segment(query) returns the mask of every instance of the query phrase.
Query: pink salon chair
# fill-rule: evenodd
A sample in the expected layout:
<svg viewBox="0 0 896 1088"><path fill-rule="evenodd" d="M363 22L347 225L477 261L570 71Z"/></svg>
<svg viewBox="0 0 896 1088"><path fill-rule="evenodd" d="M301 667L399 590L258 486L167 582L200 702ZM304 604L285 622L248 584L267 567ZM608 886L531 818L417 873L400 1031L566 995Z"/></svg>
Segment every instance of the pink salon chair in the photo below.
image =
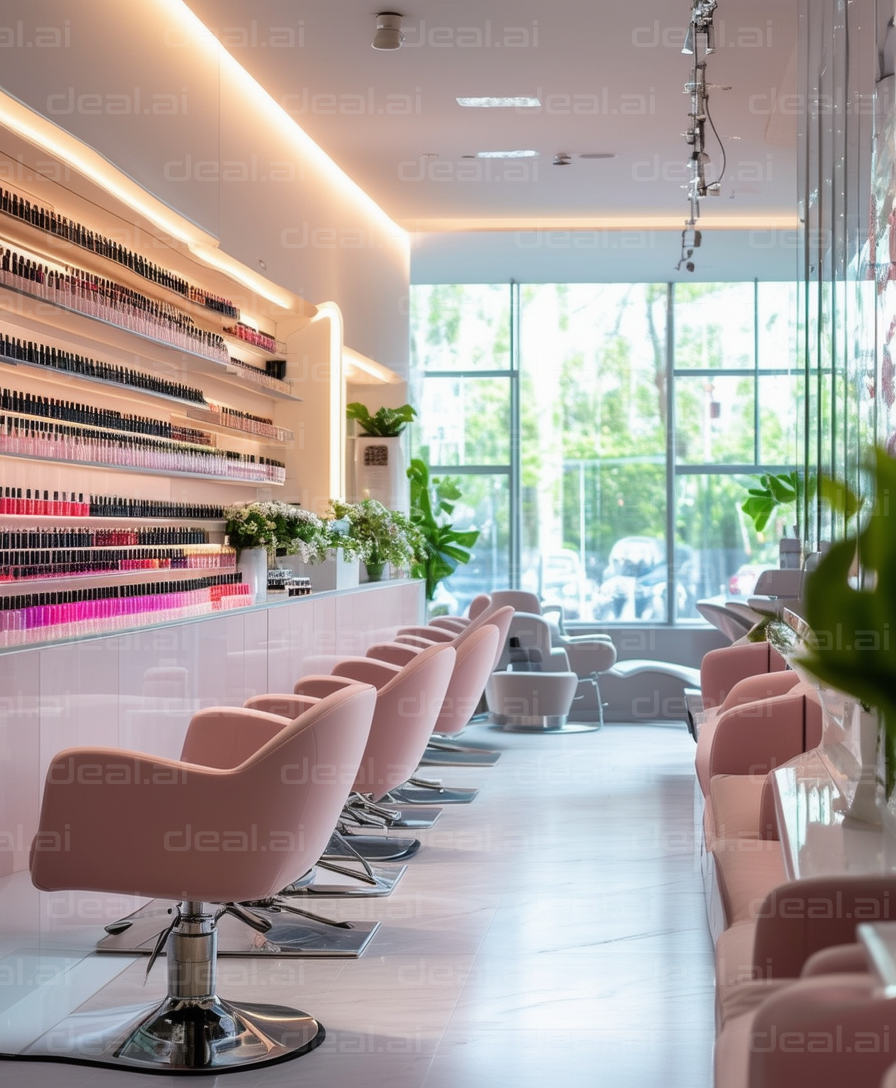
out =
<svg viewBox="0 0 896 1088"><path fill-rule="evenodd" d="M170 926L161 937L157 952L167 943L168 995L161 1004L139 1010L110 1010L105 1020L94 1009L82 1024L76 1015L53 1029L48 1047L64 1032L68 1041L64 1060L160 1073L214 1073L264 1065L301 1055L323 1041L324 1029L309 1015L281 1006L232 1004L216 994L217 920L228 911L252 919L237 903L266 900L316 862L338 819L366 745L375 706L375 689L357 684L330 695L291 721L261 712L220 708L200 711L190 723L181 761L106 748L69 749L58 754L49 766L38 829L31 851L31 875L36 888L47 891L75 889L105 893L159 897L180 902ZM313 775L302 772L310 766L350 768L350 774ZM41 1039L28 1050L31 1057L41 1056ZM80 1038L79 1025L90 1033Z"/></svg>
<svg viewBox="0 0 896 1088"><path fill-rule="evenodd" d="M430 765L493 765L501 755L499 751L477 747L467 746L457 743L457 736L476 714L480 712L481 702L476 702L463 725L458 726L456 721L447 722L445 715L433 736L421 762ZM457 649L482 626L487 623L498 628L499 640L491 670L497 666L505 644L514 611L511 606L493 606L485 599L483 607L461 632L454 636L452 643ZM392 642L376 644L368 648L367 656L394 664L406 664L428 644L420 635L399 635Z"/></svg>
<svg viewBox="0 0 896 1088"><path fill-rule="evenodd" d="M376 707L368 739L335 840L329 843L323 859L325 864L341 853L366 862L404 860L419 849L419 841L351 832L345 824L380 827L429 827L435 817L412 817L378 804L394 789L413 776L444 702L458 654L451 645L434 645L425 650L403 667L365 658L348 658L336 664L331 675L308 675L297 682L293 694L256 696L248 700L245 707L292 718L308 703L360 682L377 688ZM376 874L364 865L361 880L380 882Z"/></svg>
<svg viewBox="0 0 896 1088"><path fill-rule="evenodd" d="M715 1052L716 1088L790 1088L795 1085L840 1088L844 1085L877 1085L892 1063L890 1036L896 1024L896 1003L881 988L856 942L856 923L889 918L896 884L894 876L852 877L844 876L794 881L777 888L754 907L755 922L740 928L749 939L736 956L734 942L716 949L720 1031Z"/></svg>
<svg viewBox="0 0 896 1088"><path fill-rule="evenodd" d="M433 734L440 739L456 737L466 727L474 713L499 655L513 611L508 608L498 610L491 615L487 624L471 624L453 643L457 656L453 673L433 727ZM450 803L469 803L478 793L477 789L448 789L413 775L408 783L389 790L386 801L400 805L436 805ZM425 650L393 642L371 648L373 659L397 665L405 665Z"/></svg>

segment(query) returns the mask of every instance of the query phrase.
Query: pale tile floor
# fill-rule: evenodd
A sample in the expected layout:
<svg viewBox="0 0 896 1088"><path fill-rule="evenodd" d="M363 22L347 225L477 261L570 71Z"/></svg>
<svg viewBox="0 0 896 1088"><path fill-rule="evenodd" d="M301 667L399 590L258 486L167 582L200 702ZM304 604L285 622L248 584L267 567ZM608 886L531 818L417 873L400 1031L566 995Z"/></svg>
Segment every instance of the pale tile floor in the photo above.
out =
<svg viewBox="0 0 896 1088"><path fill-rule="evenodd" d="M476 726L470 735L505 750L494 769L431 769L449 784L480 785L481 793L472 805L447 807L390 898L315 901L316 908L335 917L382 920L382 927L360 960L221 960L219 989L223 995L293 1005L311 1012L327 1026L327 1041L310 1055L268 1069L201 1079L202 1086L334 1088L543 1088L547 1083L572 1088L710 1088L713 1030L713 964L693 843L693 743L681 725L609 726L597 733L550 737L504 734ZM97 897L37 897L22 875L0 883L0 1050L32 1029L35 1036L55 1022L60 1003L131 1004L161 997L165 969L159 964L144 988L142 961L120 970L120 958L90 956L72 970L74 995L60 981L59 950L76 960L101 932L96 920L116 917L124 904ZM20 1088L112 1088L140 1083L139 1074L63 1065L0 1062L0 1085ZM155 1076L152 1085L184 1084L183 1078ZM24 960L21 949L39 949L41 961Z"/></svg>

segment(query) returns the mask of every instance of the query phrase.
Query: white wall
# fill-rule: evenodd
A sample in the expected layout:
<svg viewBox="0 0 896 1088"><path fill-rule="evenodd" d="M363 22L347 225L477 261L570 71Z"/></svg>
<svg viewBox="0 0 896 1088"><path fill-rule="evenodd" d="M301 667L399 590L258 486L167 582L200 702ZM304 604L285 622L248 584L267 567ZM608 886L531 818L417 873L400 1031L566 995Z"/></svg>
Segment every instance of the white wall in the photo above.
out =
<svg viewBox="0 0 896 1088"><path fill-rule="evenodd" d="M259 99L248 84L234 77L231 64L178 0L5 0L0 11L0 86L89 144L164 201L220 238L224 250L312 302L335 300L344 314L346 343L404 375L408 357L407 308L409 265L406 240L358 189L339 178L284 113Z"/></svg>

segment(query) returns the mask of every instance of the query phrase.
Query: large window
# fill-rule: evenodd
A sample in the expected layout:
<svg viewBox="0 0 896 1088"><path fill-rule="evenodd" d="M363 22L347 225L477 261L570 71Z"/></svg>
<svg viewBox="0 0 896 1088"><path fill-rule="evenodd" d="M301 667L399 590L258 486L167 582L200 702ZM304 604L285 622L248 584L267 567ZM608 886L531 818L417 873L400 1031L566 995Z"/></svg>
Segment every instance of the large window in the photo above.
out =
<svg viewBox="0 0 896 1088"><path fill-rule="evenodd" d="M777 523L759 537L739 510L752 474L791 469L797 460L795 430L798 397L794 290L787 284L590 284L419 286L412 292L412 396L421 409L421 425L415 428L415 450L428 459L436 475L455 475L464 493L455 520L483 531L472 562L445 583L444 601L461 608L478 592L511 584L534 590L549 602L561 603L571 622L680 622L698 619L695 601L724 592L749 592L757 566L774 560L774 544L784 526Z"/></svg>

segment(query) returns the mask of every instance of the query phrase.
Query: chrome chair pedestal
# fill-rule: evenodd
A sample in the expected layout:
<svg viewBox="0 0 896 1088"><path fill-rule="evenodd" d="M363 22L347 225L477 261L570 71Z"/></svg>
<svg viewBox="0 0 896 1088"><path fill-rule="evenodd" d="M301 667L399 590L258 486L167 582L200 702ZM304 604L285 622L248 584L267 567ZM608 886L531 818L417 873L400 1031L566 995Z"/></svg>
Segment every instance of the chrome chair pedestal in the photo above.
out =
<svg viewBox="0 0 896 1088"><path fill-rule="evenodd" d="M182 903L167 934L160 936L155 953L167 942L168 996L159 1004L139 1011L116 1009L101 1013L74 1014L30 1047L27 1056L38 1056L153 1073L215 1073L265 1065L300 1056L322 1043L326 1032L315 1019L295 1009L274 1005L236 1004L222 1000L216 994L217 912L208 904ZM59 1041L65 1040L64 1053L60 1054Z"/></svg>
<svg viewBox="0 0 896 1088"><path fill-rule="evenodd" d="M566 715L528 716L511 716L500 714L492 714L491 719L492 724L507 732L535 733L542 734L577 733L596 731L601 729L601 723L569 722Z"/></svg>

